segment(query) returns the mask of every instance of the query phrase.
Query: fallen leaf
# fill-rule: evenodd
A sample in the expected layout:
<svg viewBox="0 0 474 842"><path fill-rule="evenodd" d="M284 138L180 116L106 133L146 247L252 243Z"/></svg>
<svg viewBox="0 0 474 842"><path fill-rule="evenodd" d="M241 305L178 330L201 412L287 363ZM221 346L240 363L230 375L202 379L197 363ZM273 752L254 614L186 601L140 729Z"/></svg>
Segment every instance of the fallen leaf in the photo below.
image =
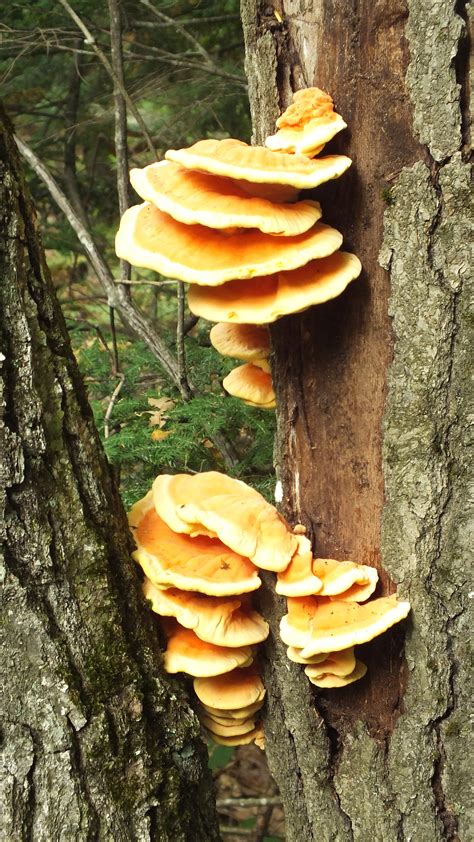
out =
<svg viewBox="0 0 474 842"><path fill-rule="evenodd" d="M151 439L154 441L159 441L165 439L170 435L171 431L167 431L159 429L155 429L151 434Z"/></svg>

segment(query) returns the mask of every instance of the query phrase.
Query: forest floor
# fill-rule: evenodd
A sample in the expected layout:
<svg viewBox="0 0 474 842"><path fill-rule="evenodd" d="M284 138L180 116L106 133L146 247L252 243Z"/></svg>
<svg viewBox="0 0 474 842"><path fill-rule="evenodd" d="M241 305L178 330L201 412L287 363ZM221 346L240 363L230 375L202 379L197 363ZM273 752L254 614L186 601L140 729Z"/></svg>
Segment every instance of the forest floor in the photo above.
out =
<svg viewBox="0 0 474 842"><path fill-rule="evenodd" d="M285 839L284 813L281 805L272 803L268 804L262 803L254 807L232 805L228 806L222 803L228 799L253 798L264 800L268 798L273 802L278 795L278 790L268 768L265 753L253 745L238 747L225 767L215 771L218 809L221 821L221 831L224 842L241 842L246 839L250 842L274 842Z"/></svg>

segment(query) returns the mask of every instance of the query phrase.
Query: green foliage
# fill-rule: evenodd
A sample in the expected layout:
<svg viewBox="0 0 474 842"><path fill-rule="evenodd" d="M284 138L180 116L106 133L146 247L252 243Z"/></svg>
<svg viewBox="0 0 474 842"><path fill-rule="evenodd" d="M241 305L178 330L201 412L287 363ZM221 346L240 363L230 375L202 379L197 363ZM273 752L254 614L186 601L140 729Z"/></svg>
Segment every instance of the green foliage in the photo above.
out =
<svg viewBox="0 0 474 842"><path fill-rule="evenodd" d="M209 768L214 771L225 767L232 758L235 751L234 747L218 745L209 740L208 742L209 756Z"/></svg>
<svg viewBox="0 0 474 842"><path fill-rule="evenodd" d="M214 349L203 344L207 335L206 327L195 337L187 337L186 345L189 376L199 395L185 403L157 370L155 359L142 343L123 339L119 341L120 368L124 375L124 383L110 413L108 438L104 438L105 418L118 379L113 376L110 355L93 328L71 323L73 345L88 388L96 423L103 440L108 459L119 470L124 501L127 507L145 494L158 473L221 470L244 479L270 499L273 491L272 452L275 421L273 412L248 407L242 402L225 394L221 386L222 379L235 365L235 361L221 357ZM219 437L223 433L232 443L241 458L234 470L227 469L219 444ZM160 406L167 397L172 403L161 411ZM157 440L151 439L154 431L167 437ZM110 348L110 337L104 332L103 336Z"/></svg>

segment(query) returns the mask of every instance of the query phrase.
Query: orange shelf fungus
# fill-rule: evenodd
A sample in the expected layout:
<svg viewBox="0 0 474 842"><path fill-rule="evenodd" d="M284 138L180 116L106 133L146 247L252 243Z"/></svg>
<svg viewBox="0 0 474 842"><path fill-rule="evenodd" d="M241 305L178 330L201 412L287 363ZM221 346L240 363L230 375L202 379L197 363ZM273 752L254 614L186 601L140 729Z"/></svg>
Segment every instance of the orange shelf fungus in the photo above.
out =
<svg viewBox="0 0 474 842"><path fill-rule="evenodd" d="M325 597L309 596L298 598L288 598L288 613L282 618L280 628L281 638L286 645L296 647L301 650L301 657L306 658L319 653L337 651L359 644L366 643L406 617L410 609L409 602L398 602L395 596L379 598L363 604Z"/></svg>
<svg viewBox="0 0 474 842"><path fill-rule="evenodd" d="M240 481L217 472L206 472L192 476L183 474L172 476L164 475L157 478L153 485L153 499L157 513L175 530L177 525L181 532L196 536L202 533L216 535L226 546L250 560L259 568L276 571L286 569L297 547L297 540L275 508L263 498L261 494Z"/></svg>
<svg viewBox="0 0 474 842"><path fill-rule="evenodd" d="M260 408L272 409L275 408L275 394L273 389L272 378L270 372L265 371L261 366L253 363L247 363L232 370L223 380L223 388L231 395L239 398L249 405Z"/></svg>
<svg viewBox="0 0 474 842"><path fill-rule="evenodd" d="M267 358L271 352L269 332L267 326L258 326L254 324L235 324L219 323L214 325L210 331L209 337L212 345L221 355L232 357L245 362L255 362Z"/></svg>
<svg viewBox="0 0 474 842"><path fill-rule="evenodd" d="M134 556L146 575L144 594L161 620L168 642L164 658L165 670L193 675L201 723L214 741L227 746L253 742L263 748L264 734L258 718L266 693L254 661L256 646L268 636L269 625L252 607L249 594L261 585L258 568L278 573L277 592L288 597L288 612L281 621L281 636L290 660L303 665L309 680L319 688L342 687L363 677L367 667L354 656L354 645L367 642L407 616L411 606L393 596L370 600L378 580L375 569L348 561L313 558L311 544L300 530L296 535L274 507L256 491L240 481L214 471L192 475L159 475L149 493L133 507L128 518L137 546ZM277 132L256 148L234 139L200 141L186 149L168 150L165 161L132 171L130 180L145 203L124 212L116 239L116 254L130 263L191 284L188 297L190 311L217 324L211 331L211 342L220 353L244 361L224 379L224 388L250 405L271 408L275 400L268 359L271 352L268 323L337 297L361 274L361 263L355 255L341 251L341 233L320 221L321 207L312 199L299 199L299 193L341 176L352 163L343 154L314 157L335 134L346 127L329 94L314 88L295 93L293 102L277 121Z"/></svg>
<svg viewBox="0 0 474 842"><path fill-rule="evenodd" d="M151 204L145 203L130 208L123 214L115 243L117 255L135 266L151 269L166 276L193 284L217 286L235 279L246 279L277 272L284 269L294 269L316 258L322 258L335 252L342 243L342 235L334 228L318 222L307 231L294 237L277 237L252 229L248 231L228 234L200 225L186 225L177 221Z"/></svg>
<svg viewBox="0 0 474 842"><path fill-rule="evenodd" d="M159 617L167 642L163 666L168 673L183 672L195 678L196 693L201 703L198 714L206 733L215 741L233 745L254 742L263 748L263 732L258 720L258 712L263 704L265 690L254 663L256 648L269 634L269 624L252 607L249 592L261 585L258 570L248 555L275 567L287 565L295 549L295 537L273 507L244 483L213 471L199 475L165 475L156 479L152 490L131 508L129 522L137 547L133 556L145 572L143 591L153 610ZM231 547L239 545L242 550L236 551Z"/></svg>
<svg viewBox="0 0 474 842"><path fill-rule="evenodd" d="M150 493L145 500L135 505L129 517L132 527L138 521L132 532L138 547L133 555L153 584L165 587L174 587L186 591L195 591L212 596L229 596L243 594L257 589L261 583L257 569L248 558L233 551L219 540L205 535L192 538L188 535L174 532L159 516L151 502L152 498Z"/></svg>
<svg viewBox="0 0 474 842"><path fill-rule="evenodd" d="M255 278L250 281L240 281L234 280L216 288L206 285L190 287L188 298L189 308L194 314L215 322L266 324L271 323L288 314L302 311L314 305L323 303L340 295L352 281L359 276L362 268L359 259L353 254L338 251L330 256L309 262L303 267Z"/></svg>
<svg viewBox="0 0 474 842"><path fill-rule="evenodd" d="M289 155L283 152L276 152L260 146L250 146L241 141L229 138L222 140L209 139L199 141L189 148L177 150L170 150L165 154L165 158L190 169L228 177L246 183L246 188L252 190L254 185L279 185L291 188L291 193L286 195L294 196L297 190L312 189L327 181L341 176L351 165L351 159L342 155L327 156L313 160L303 155Z"/></svg>
<svg viewBox="0 0 474 842"><path fill-rule="evenodd" d="M345 129L347 125L341 116L335 112L332 97L320 89L315 87L297 91L293 95L293 102L277 120L276 125L278 130L276 134L266 138L265 144L269 149L305 155L310 158L319 153L327 142L331 140L339 131Z"/></svg>
<svg viewBox="0 0 474 842"><path fill-rule="evenodd" d="M320 688L324 688L331 689L346 686L364 677L367 671L367 666L362 662L357 659L354 669L350 674L342 676L331 673L321 674L309 672L310 667L305 668L305 672L311 683Z"/></svg>
<svg viewBox="0 0 474 842"><path fill-rule="evenodd" d="M220 646L201 640L192 630L183 628L176 622L176 627L168 638L167 648L164 655L164 667L167 673L184 672L192 676L201 677L207 677L219 675L251 664L253 660L253 652L251 647L230 647Z"/></svg>
<svg viewBox="0 0 474 842"><path fill-rule="evenodd" d="M183 627L193 630L196 635L204 641L232 648L257 644L265 640L269 632L268 624L259 613L250 609L245 603L243 598L213 597L191 592L184 592L176 588L162 589L158 588L149 580L145 580L143 589L145 597L151 602L153 611L163 617L174 617Z"/></svg>
<svg viewBox="0 0 474 842"><path fill-rule="evenodd" d="M319 203L308 199L290 204L270 201L264 198L252 197L237 184L226 178L190 170L168 161L148 165L143 169L132 169L130 173L131 183L141 198L149 202L181 223L191 225L197 224L219 230L256 228L264 233L276 236L292 237L307 232L322 215Z"/></svg>

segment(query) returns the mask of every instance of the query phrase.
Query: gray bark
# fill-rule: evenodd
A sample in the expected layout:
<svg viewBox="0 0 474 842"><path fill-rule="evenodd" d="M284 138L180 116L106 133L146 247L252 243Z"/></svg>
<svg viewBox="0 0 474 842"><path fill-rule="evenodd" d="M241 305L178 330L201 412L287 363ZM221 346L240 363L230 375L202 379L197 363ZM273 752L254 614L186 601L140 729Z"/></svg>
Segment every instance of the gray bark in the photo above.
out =
<svg viewBox="0 0 474 842"><path fill-rule="evenodd" d="M270 766L283 795L289 840L348 840L396 842L470 839L467 736L468 598L467 552L470 522L466 504L470 465L468 454L468 334L469 210L467 150L467 64L465 4L438 0L427 4L418 0L344 3L333 0L284 0L278 4L281 24L268 3L241 0L255 143L274 131L274 118L290 102L291 90L316 84L330 92L350 127L330 148L354 157L353 171L320 192L325 218L345 233L345 247L360 255L365 274L339 300L279 322L272 331L278 426L276 460L287 517L306 524L321 557L348 558L378 566L384 594L396 590L411 601L413 612L404 627L363 648L369 667L368 678L342 691L312 692L285 658L277 636L282 607L268 586L263 597L273 627L269 644L267 746Z"/></svg>
<svg viewBox="0 0 474 842"><path fill-rule="evenodd" d="M16 150L5 122L0 129L1 202L0 269L0 526L2 541L3 620L1 634L4 722L1 766L2 800L0 838L12 842L77 842L97 840L215 840L219 839L205 748L181 683L164 676L155 626L142 597L138 576L131 561L126 519L104 457L40 247L33 209L21 178Z"/></svg>

